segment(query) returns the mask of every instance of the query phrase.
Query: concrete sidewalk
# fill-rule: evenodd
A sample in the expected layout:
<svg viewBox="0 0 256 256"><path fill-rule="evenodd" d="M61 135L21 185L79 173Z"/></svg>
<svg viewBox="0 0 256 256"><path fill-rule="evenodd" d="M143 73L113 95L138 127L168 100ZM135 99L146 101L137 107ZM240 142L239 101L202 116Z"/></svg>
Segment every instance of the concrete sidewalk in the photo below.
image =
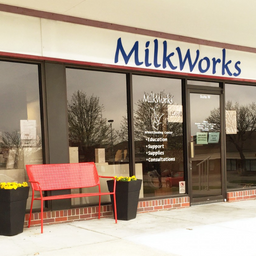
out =
<svg viewBox="0 0 256 256"><path fill-rule="evenodd" d="M148 213L138 214L136 219L128 221L119 221L116 225L113 219L107 218L52 225L45 225L43 234L40 233L40 227L25 228L23 233L12 237L0 236L0 256L32 256L36 255L45 256L63 256L67 255L71 256L90 255L97 256L114 255L123 256L129 255L136 256L176 255L197 256L247 255L246 256L256 255L256 200L249 200L240 202L226 203L216 203L194 206L187 208Z"/></svg>

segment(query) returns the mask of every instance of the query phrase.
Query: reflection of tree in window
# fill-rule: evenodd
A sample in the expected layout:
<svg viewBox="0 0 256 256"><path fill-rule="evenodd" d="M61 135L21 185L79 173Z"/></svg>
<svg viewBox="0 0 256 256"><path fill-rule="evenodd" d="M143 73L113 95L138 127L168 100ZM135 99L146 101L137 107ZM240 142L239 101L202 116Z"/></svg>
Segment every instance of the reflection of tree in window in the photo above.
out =
<svg viewBox="0 0 256 256"><path fill-rule="evenodd" d="M183 143L182 142L183 130L182 123L171 123L167 121L168 117L168 103L153 103L145 102L142 100L138 100L136 104L137 108L135 111L134 116L135 140L138 141L144 140L148 135L144 132L153 130L154 115L161 117L158 124L158 131L170 131L173 133L170 135L166 136L172 140L170 142L168 138L168 147L173 148L182 148ZM128 127L127 122L127 118L123 117L121 124L121 128L119 134L124 140L128 140L127 135L128 134L127 127ZM151 137L159 137L159 135L150 134ZM159 93L163 95L163 92Z"/></svg>
<svg viewBox="0 0 256 256"><path fill-rule="evenodd" d="M69 135L69 139L72 146L78 146L79 148L81 160L90 161L94 161L94 152L93 148L102 146L106 146L111 144L110 137L111 131L106 119L102 117L104 106L99 103L99 97L92 96L88 96L83 92L78 90L77 92L73 93L71 100L68 103L68 115Z"/></svg>
<svg viewBox="0 0 256 256"><path fill-rule="evenodd" d="M233 144L238 152L240 157L240 166L238 170L238 174L244 175L246 171L245 151L248 151L250 142L253 136L255 136L256 126L256 104L252 103L244 106L237 103L233 104L231 100L226 103L226 110L236 110L237 126L237 134L227 134L227 147L229 142ZM220 109L214 109L206 120L210 123L215 123L216 125L215 127L218 131L220 128Z"/></svg>
<svg viewBox="0 0 256 256"><path fill-rule="evenodd" d="M136 144L136 161L143 163L144 187L148 193L151 193L150 187L154 187L156 189L164 187L163 189L170 192L170 188L166 188L165 177L174 175L175 171L179 171L183 161L183 128L182 123L168 122L168 105L175 105L175 103L164 99L174 99L170 94L166 95L163 91L157 94L158 99L162 99L164 100L156 100L146 101L142 99L137 101L137 107L134 113L134 125ZM155 151L160 151L164 154L160 156L162 157L174 158L176 160L172 162L149 162L147 152L153 152ZM149 138L166 138L167 140L163 142L154 142L152 143L147 140ZM156 150L149 147L153 145L162 147Z"/></svg>
<svg viewBox="0 0 256 256"><path fill-rule="evenodd" d="M12 132L3 132L2 135L0 143L0 147L5 159L6 162L9 157L9 161L12 157L13 167L11 168L19 168L17 167L23 168L23 166L18 166L18 161L23 162L24 155L23 151L26 147L28 149L25 153L25 157L27 158L31 156L35 153L40 151L42 146L42 141L41 136L37 135L37 138L34 145L34 142L32 147L29 140L26 144L21 138L21 135L19 131L14 131Z"/></svg>
<svg viewBox="0 0 256 256"><path fill-rule="evenodd" d="M145 138L145 131L149 131L156 130L161 131L166 130L166 124L167 114L168 104L166 103L153 103L145 102L142 100L138 100L137 105L137 109L135 112L134 118L135 128L135 135L136 139L140 139Z"/></svg>
<svg viewBox="0 0 256 256"><path fill-rule="evenodd" d="M138 100L137 105L137 109L134 114L135 139L138 140L146 139L144 138L148 136L146 134L145 136L145 131L152 131L153 129L153 124L154 120L153 116L156 115L161 117L161 120L158 120L158 130L161 131L163 130L163 126L167 123L162 121L167 119L167 104L161 103L151 103L145 102L142 100ZM121 128L119 134L122 137L128 139L127 135L128 135L127 117L123 117L123 119L121 122ZM151 135L154 136L156 135Z"/></svg>
<svg viewBox="0 0 256 256"><path fill-rule="evenodd" d="M20 148L21 146L21 142L20 133L17 131L13 131L15 132L4 132L3 135L1 145L1 147L6 148Z"/></svg>
<svg viewBox="0 0 256 256"><path fill-rule="evenodd" d="M144 139L149 135L145 135L145 131L150 131L154 130L163 131L170 131L173 133L170 135L162 135L165 137L173 137L182 136L183 132L182 127L182 123L168 123L168 103L153 103L145 102L142 100L138 100L137 105L137 109L134 114L135 132L135 136L136 140L140 140ZM175 143L171 143L170 146L174 148L179 145ZM153 136L160 137L153 134L149 136L155 137ZM159 94L164 95L164 91Z"/></svg>

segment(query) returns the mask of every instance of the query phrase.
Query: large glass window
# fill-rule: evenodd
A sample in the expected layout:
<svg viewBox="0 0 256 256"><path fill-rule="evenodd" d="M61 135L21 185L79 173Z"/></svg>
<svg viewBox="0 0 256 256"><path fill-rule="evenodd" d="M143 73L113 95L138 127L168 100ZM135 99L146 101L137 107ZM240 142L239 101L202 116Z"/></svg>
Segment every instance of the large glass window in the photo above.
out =
<svg viewBox="0 0 256 256"><path fill-rule="evenodd" d="M256 110L255 97L256 91L256 87L239 85L226 84L226 142L227 152L226 156L227 160L227 188L231 189L244 188L256 186Z"/></svg>
<svg viewBox="0 0 256 256"><path fill-rule="evenodd" d="M0 61L0 87L1 91L0 96L0 176L0 182L22 182L28 180L25 168L26 164L40 164L43 162L42 155L42 143L40 114L39 93L38 65ZM27 208L30 208L30 199L27 202ZM35 201L34 208L39 206Z"/></svg>
<svg viewBox="0 0 256 256"><path fill-rule="evenodd" d="M175 194L179 193L179 182L184 180L183 155L183 122L182 109L181 80L142 76L133 76L133 91L134 113L135 146L136 168L137 173L141 172L143 179L143 187L144 197L161 196Z"/></svg>
<svg viewBox="0 0 256 256"><path fill-rule="evenodd" d="M127 116L126 85L126 75L122 74L69 68L66 70L67 82L67 104L68 116L70 156L70 162L95 162L100 175L129 176L128 134L127 123L126 124ZM95 203L97 199L92 197L81 199L73 199L72 204L76 204ZM103 187L106 182L102 182ZM102 187L103 190L108 188ZM103 201L110 198L103 199Z"/></svg>

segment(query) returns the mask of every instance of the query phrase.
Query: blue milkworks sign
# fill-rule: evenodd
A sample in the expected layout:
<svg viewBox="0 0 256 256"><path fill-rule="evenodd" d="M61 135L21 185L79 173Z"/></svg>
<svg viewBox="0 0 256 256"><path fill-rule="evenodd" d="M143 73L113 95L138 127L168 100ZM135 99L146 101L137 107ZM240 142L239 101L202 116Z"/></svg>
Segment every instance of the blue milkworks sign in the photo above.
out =
<svg viewBox="0 0 256 256"><path fill-rule="evenodd" d="M211 56L211 57L202 55L199 49L194 50L188 49L183 50L180 46L173 49L168 49L168 44L166 40L161 42L157 39L150 41L146 41L145 45L137 41L128 49L124 47L121 36L117 41L114 60L115 65L124 62L126 66L132 64L138 67L142 67L183 72L188 71L186 72L213 75L219 75L231 77L239 77L241 73L241 61L237 60L235 61L228 58L226 49L222 49L218 57Z"/></svg>

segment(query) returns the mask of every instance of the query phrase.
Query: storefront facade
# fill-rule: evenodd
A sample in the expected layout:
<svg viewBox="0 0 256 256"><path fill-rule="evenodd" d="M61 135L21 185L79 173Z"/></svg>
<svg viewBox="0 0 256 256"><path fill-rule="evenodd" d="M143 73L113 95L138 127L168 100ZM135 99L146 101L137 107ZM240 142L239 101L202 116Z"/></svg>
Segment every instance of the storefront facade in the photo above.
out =
<svg viewBox="0 0 256 256"><path fill-rule="evenodd" d="M171 35L107 24L31 11L13 8L7 12L1 12L1 21L0 30L4 37L0 44L1 104L1 128L0 181L14 180L20 182L27 179L25 165L45 163L95 162L100 174L122 176L134 175L143 180L139 208L140 212L176 207L186 207L193 204L255 197L256 179L256 144L254 140L256 132L255 78L256 54L253 49L244 47L243 50L233 45L205 42L201 40L177 40ZM53 217L52 212L66 210L65 220L76 219L76 211L85 218L92 218L96 210L97 199L78 200L54 202L44 206L50 211L49 223ZM106 215L110 213L109 198L104 198Z"/></svg>

